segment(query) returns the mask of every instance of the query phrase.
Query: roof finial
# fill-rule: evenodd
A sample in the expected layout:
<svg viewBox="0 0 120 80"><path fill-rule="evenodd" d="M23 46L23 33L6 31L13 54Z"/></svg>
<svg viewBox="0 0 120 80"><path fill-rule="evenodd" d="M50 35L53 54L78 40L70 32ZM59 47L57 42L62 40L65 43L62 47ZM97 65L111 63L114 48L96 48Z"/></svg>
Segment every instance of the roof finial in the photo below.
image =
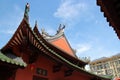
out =
<svg viewBox="0 0 120 80"><path fill-rule="evenodd" d="M37 19L35 22L35 27L38 27L37 23Z"/></svg>
<svg viewBox="0 0 120 80"><path fill-rule="evenodd" d="M65 27L65 25L63 25L63 28L61 24L60 24L58 29L57 32L57 33L62 32L63 32L63 31Z"/></svg>
<svg viewBox="0 0 120 80"><path fill-rule="evenodd" d="M28 13L30 9L30 6L28 2L25 7L24 18L24 20L25 18L28 23L29 21L29 17Z"/></svg>

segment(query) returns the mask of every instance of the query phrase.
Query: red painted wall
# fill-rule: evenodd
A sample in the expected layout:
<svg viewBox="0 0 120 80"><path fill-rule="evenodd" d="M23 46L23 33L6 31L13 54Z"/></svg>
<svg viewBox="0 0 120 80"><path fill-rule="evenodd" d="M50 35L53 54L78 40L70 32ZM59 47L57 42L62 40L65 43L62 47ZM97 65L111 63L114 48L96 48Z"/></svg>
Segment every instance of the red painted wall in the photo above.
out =
<svg viewBox="0 0 120 80"><path fill-rule="evenodd" d="M64 71L67 70L67 67L63 66L62 67L60 71L58 72L53 72L53 66L55 63L55 62L49 59L44 56L39 56L39 58L36 62L32 64L32 66L31 65L30 63L25 69L19 69L17 70L15 80L33 80L33 75L35 75L41 77L48 78L50 80L91 80L89 78L91 77L87 76L86 76L80 73L80 72L75 71L74 70L73 75L65 77L64 75ZM47 76L43 76L39 74L36 73L36 68L41 68L47 70ZM30 68L32 67L32 69Z"/></svg>
<svg viewBox="0 0 120 80"><path fill-rule="evenodd" d="M34 63L33 64L29 64L25 69L18 69L16 73L16 80L32 80L33 76L34 75L43 77L48 78L52 77L49 75L51 75L53 62L43 56L39 56L38 60ZM48 76L44 76L36 74L36 68L41 68L47 70Z"/></svg>

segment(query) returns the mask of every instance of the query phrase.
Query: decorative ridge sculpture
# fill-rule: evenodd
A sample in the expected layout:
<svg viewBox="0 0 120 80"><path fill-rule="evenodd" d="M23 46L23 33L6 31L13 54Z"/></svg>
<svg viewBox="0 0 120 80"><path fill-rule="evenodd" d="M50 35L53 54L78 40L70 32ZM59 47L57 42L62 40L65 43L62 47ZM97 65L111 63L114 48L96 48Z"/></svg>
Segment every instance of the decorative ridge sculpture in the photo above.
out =
<svg viewBox="0 0 120 80"><path fill-rule="evenodd" d="M30 10L30 6L28 2L25 7L24 18L28 23L29 21L29 17L28 13Z"/></svg>

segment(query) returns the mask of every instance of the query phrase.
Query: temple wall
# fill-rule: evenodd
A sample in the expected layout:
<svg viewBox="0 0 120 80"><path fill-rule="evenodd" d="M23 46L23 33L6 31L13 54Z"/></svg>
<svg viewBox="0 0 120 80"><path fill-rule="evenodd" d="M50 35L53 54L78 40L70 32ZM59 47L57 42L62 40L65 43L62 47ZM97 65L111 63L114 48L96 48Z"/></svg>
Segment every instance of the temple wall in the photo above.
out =
<svg viewBox="0 0 120 80"><path fill-rule="evenodd" d="M68 76L64 76L65 74L65 70L69 69L67 67L63 65L60 70L61 71L55 72L53 72L53 66L55 63L53 60L49 59L45 56L39 56L39 57L36 62L33 63L28 65L25 69L18 69L16 73L16 77L15 80L86 80L90 80L89 77L82 74L80 72L74 71L72 75ZM45 69L46 73L45 75L45 71L43 75L42 69L44 72ZM39 78L43 78L44 79L39 79ZM38 68L38 73L37 71ZM40 70L41 68L42 70ZM33 78L34 76L34 79Z"/></svg>

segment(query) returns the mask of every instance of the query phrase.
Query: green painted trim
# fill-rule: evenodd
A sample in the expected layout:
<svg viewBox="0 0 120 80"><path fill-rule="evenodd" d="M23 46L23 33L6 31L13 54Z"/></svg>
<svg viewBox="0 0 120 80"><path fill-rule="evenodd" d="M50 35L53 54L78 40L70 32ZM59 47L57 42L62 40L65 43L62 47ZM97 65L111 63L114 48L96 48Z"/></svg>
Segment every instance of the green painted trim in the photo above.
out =
<svg viewBox="0 0 120 80"><path fill-rule="evenodd" d="M0 60L3 62L14 64L20 66L26 67L28 65L24 62L20 62L10 58L5 55L0 51Z"/></svg>

